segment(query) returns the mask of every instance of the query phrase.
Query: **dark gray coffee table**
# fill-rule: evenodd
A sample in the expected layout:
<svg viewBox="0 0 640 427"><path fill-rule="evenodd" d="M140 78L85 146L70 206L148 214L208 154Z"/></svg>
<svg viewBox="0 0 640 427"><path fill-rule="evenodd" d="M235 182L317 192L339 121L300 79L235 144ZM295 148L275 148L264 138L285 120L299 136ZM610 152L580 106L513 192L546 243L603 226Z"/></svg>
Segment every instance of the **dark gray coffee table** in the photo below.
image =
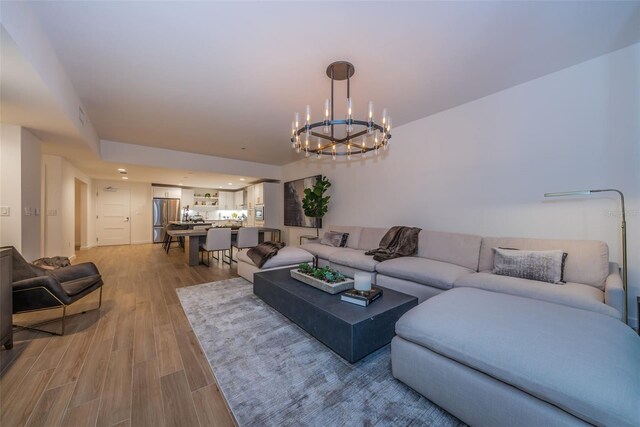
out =
<svg viewBox="0 0 640 427"><path fill-rule="evenodd" d="M363 307L341 301L340 294L331 295L291 278L288 268L254 274L253 293L349 362L353 363L389 343L395 334L395 323L404 313L418 304L418 298L382 287L383 295L367 307Z"/></svg>

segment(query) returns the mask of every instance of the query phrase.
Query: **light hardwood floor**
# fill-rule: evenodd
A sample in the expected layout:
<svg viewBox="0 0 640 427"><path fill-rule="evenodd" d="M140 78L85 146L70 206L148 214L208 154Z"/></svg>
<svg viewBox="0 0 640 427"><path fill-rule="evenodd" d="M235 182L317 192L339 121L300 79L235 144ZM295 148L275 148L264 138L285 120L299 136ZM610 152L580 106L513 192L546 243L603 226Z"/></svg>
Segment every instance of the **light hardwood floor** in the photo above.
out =
<svg viewBox="0 0 640 427"><path fill-rule="evenodd" d="M75 316L67 322L67 335L60 337L20 330L14 337L14 349L0 351L0 424L4 427L23 426L233 426L234 422L218 389L207 361L179 303L175 289L237 276L235 267L212 263L211 267L187 267L182 249L171 249L169 256L157 245L142 245L105 247L77 252L75 263L93 261L98 267L105 282L102 309ZM98 292L71 306L72 313L97 307ZM34 322L36 315L14 316L14 323ZM49 328L59 327L59 323L52 323ZM47 315L60 315L58 310Z"/></svg>

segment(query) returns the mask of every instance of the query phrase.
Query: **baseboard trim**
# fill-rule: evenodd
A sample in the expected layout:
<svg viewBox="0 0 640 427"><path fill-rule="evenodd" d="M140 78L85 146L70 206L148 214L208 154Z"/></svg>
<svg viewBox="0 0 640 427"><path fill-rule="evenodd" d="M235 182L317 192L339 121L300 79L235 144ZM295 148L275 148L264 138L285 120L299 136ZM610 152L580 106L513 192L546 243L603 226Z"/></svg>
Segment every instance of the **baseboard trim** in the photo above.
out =
<svg viewBox="0 0 640 427"><path fill-rule="evenodd" d="M139 241L133 241L132 240L131 245L148 244L153 243L153 241L151 240L143 240Z"/></svg>
<svg viewBox="0 0 640 427"><path fill-rule="evenodd" d="M74 254L70 256L69 259L70 261L74 261L76 259L76 255Z"/></svg>

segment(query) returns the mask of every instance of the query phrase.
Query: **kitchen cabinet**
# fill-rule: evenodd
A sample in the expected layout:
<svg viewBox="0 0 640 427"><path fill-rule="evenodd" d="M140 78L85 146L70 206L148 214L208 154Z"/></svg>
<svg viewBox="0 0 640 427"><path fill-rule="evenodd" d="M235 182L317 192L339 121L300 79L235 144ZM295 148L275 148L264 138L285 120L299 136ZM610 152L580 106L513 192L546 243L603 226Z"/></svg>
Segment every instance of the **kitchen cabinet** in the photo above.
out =
<svg viewBox="0 0 640 427"><path fill-rule="evenodd" d="M261 184L255 184L254 189L254 200L256 205L261 205L265 204L264 193L264 183L259 183Z"/></svg>
<svg viewBox="0 0 640 427"><path fill-rule="evenodd" d="M247 197L246 201L247 217L247 226L255 226L254 209L255 205L254 196L254 185L252 185L247 187Z"/></svg>
<svg viewBox="0 0 640 427"><path fill-rule="evenodd" d="M236 191L234 194L234 209L239 210L245 209L245 205L244 194L245 194L244 190L239 190L241 191Z"/></svg>
<svg viewBox="0 0 640 427"><path fill-rule="evenodd" d="M224 191L220 191L218 197L218 205L219 209L224 210L233 210L234 208L234 203L235 201L233 192Z"/></svg>
<svg viewBox="0 0 640 427"><path fill-rule="evenodd" d="M255 206L255 190L254 192L255 187L256 186L252 185L248 187L247 188L247 198L246 203L247 209L248 211L252 211Z"/></svg>
<svg viewBox="0 0 640 427"><path fill-rule="evenodd" d="M183 189L181 195L181 208L185 208L187 206L192 207L194 204L195 199L194 196L194 190L192 189Z"/></svg>
<svg viewBox="0 0 640 427"><path fill-rule="evenodd" d="M182 188L160 187L153 187L153 198L181 198L182 194Z"/></svg>

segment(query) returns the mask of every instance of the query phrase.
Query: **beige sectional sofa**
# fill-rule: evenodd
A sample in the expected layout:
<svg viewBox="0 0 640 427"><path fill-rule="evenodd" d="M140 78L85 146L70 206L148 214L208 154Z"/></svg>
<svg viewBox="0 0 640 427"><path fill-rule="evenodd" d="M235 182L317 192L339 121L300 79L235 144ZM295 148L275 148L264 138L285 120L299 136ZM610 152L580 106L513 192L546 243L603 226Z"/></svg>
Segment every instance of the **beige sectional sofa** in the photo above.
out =
<svg viewBox="0 0 640 427"><path fill-rule="evenodd" d="M609 262L608 246L604 242L543 239L482 237L477 235L421 230L419 238L417 255L378 262L363 254L368 250L375 249L387 230L383 228L329 226L328 230L350 233L345 248L338 248L321 244L319 239L300 246L314 255L321 266L329 265L351 277L357 270L372 273L373 283L415 296L422 302L433 296L455 287L469 287L526 297L592 311L620 319L623 313L624 295L621 278L616 264ZM492 274L495 247L516 248L526 250L546 250L561 249L568 253L564 270L566 284L559 285Z"/></svg>
<svg viewBox="0 0 640 427"><path fill-rule="evenodd" d="M301 247L315 255L321 265L330 265L350 276L357 271L370 272L378 285L416 296L421 304L408 311L396 324L396 334L391 345L392 372L395 377L470 425L486 426L593 425L640 425L640 370L636 369L640 354L640 341L633 331L621 322L625 297L618 266L609 262L608 247L604 242L521 238L500 238L422 230L419 235L418 250L414 256L376 262L363 253L377 246L386 229L332 226L329 230L350 233L346 248L337 248L312 242ZM564 284L555 284L494 274L494 247L526 250L561 250L567 253L564 268ZM616 360L603 365L602 360Z"/></svg>
<svg viewBox="0 0 640 427"><path fill-rule="evenodd" d="M381 239L388 230L387 228L383 228L336 226L330 226L328 230L337 232L350 233L345 247L338 248L321 244L320 239L312 240L307 243L300 246L302 248L313 254L316 258L319 266L329 266L351 277L358 271L362 271L371 273L373 283L376 283L376 268L379 263L370 256L365 255L366 251L377 248Z"/></svg>

